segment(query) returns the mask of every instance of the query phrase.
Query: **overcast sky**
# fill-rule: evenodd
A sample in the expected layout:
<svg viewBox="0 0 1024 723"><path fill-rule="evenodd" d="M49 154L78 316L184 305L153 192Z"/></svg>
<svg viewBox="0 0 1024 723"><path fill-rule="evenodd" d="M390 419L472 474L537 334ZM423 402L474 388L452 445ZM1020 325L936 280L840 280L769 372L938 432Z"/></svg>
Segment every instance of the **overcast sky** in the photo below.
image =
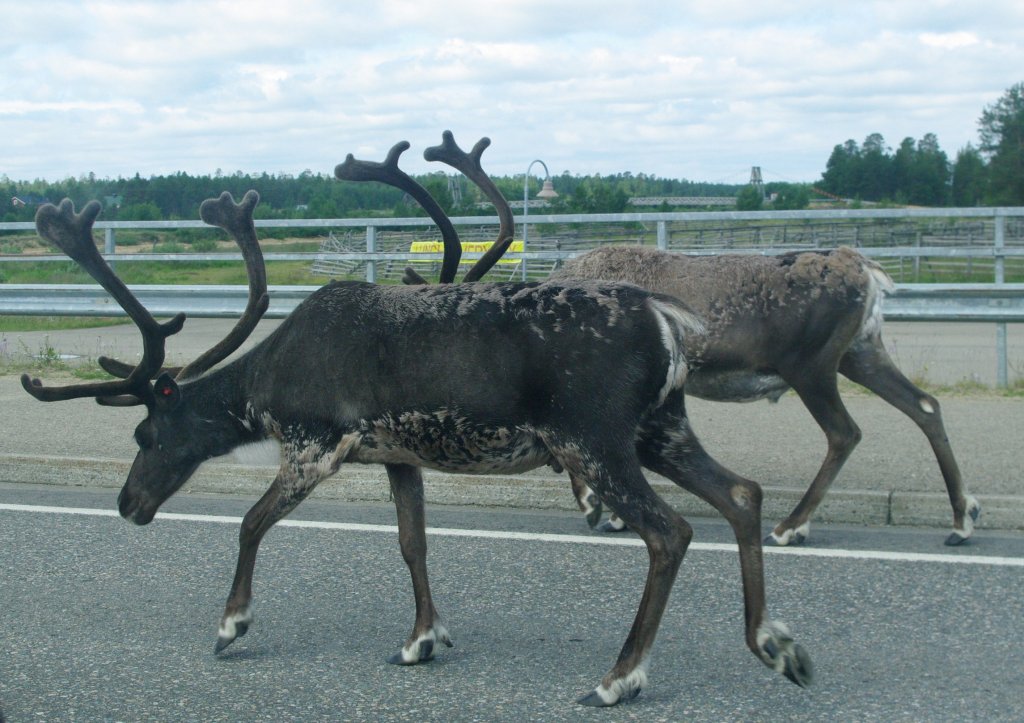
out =
<svg viewBox="0 0 1024 723"><path fill-rule="evenodd" d="M879 131L893 148L904 138L934 133L951 160L966 143L977 145L977 121L983 109L1024 78L1024 3L1020 0L950 1L717 0L706 2L484 0L230 1L79 2L0 0L0 178L56 180L93 172L101 177L217 172L330 173L347 153L377 161L399 139L413 143L401 165L412 174L438 169L420 156L448 128L466 150L484 134L494 142L484 156L484 168L495 175L522 174L533 159L544 160L552 174L639 173L698 181L744 183L754 164L762 167L766 182L818 180L834 145Z"/></svg>

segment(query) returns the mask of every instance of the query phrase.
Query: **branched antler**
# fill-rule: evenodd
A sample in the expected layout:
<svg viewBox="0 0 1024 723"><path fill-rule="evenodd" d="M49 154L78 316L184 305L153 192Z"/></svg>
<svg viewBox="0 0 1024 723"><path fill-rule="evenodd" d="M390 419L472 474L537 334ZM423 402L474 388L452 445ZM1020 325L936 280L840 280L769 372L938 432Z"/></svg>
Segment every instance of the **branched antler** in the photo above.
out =
<svg viewBox="0 0 1024 723"><path fill-rule="evenodd" d="M92 396L101 399L112 399L127 395L143 401L151 401L152 393L149 382L159 370L165 357L165 341L167 337L180 331L185 320L183 312L163 324L156 321L116 275L99 253L92 235L92 227L101 209L100 204L94 201L87 204L80 213L76 213L72 202L66 198L57 206L49 204L40 207L36 215L36 227L40 236L55 245L87 271L117 302L139 328L143 342L143 358L123 380L45 388L39 380L23 375L21 379L23 387L34 397L42 401L55 401Z"/></svg>
<svg viewBox="0 0 1024 723"><path fill-rule="evenodd" d="M200 375L235 351L251 333L268 307L269 302L264 262L253 224L253 211L260 198L255 191L248 191L239 205L226 191L217 199L209 199L200 206L202 220L225 229L238 244L245 261L249 283L249 299L243 315L224 339L185 367L163 369L166 337L180 330L185 320L185 314L179 314L164 324L159 324L108 266L96 249L91 229L100 209L99 203L91 202L77 215L70 200L63 201L59 208L49 205L39 208L36 221L39 234L57 246L80 265L110 293L141 330L144 348L142 361L135 366L106 357L99 357L99 366L122 380L51 388L43 387L40 381L23 376L22 383L26 390L38 399L48 401L94 396L101 405L125 406L152 402L153 392L149 382L162 372L167 372L179 380L186 380Z"/></svg>
<svg viewBox="0 0 1024 723"><path fill-rule="evenodd" d="M449 283L454 280L461 257L461 244L456 230L443 210L433 197L418 183L398 168L398 157L411 146L407 141L401 141L393 146L382 163L355 159L352 154L348 154L344 162L336 166L335 175L339 180L358 181L378 181L398 188L409 194L430 216L441 231L444 248L444 252L439 283Z"/></svg>
<svg viewBox="0 0 1024 723"><path fill-rule="evenodd" d="M246 308L234 327L223 340L179 371L175 376L177 380L186 380L200 375L224 359L241 346L253 331L268 307L269 301L264 261L254 227L253 214L259 199L258 192L251 190L244 195L241 204L236 204L230 193L224 192L216 199L207 199L200 205L200 218L208 224L220 227L230 235L241 250L245 262L249 287L249 295Z"/></svg>
<svg viewBox="0 0 1024 723"><path fill-rule="evenodd" d="M469 282L478 280L500 259L512 242L514 231L514 221L510 206L498 188L482 168L480 161L483 152L491 143L490 138L482 137L468 154L458 146L451 131L447 130L443 132L441 145L428 148L424 152L424 158L429 161L440 161L460 171L481 189L493 204L499 216L499 230L497 240L467 273L462 281Z"/></svg>

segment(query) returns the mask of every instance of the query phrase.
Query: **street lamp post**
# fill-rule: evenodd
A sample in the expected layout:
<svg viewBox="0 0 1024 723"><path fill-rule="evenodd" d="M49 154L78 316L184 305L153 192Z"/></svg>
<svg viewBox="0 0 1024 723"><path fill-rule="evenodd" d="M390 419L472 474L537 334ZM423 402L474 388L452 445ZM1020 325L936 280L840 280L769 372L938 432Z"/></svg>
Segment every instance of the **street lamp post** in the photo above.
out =
<svg viewBox="0 0 1024 723"><path fill-rule="evenodd" d="M524 178L523 205L523 241L522 252L525 254L527 250L528 228L529 188L529 181L530 171L534 164L540 164L543 168L545 175L545 179L541 191L538 192L537 197L543 199L555 198L559 195L554 190L546 164L541 159L536 159L529 164ZM527 281L527 262L524 256L521 260L522 277L523 281Z"/></svg>

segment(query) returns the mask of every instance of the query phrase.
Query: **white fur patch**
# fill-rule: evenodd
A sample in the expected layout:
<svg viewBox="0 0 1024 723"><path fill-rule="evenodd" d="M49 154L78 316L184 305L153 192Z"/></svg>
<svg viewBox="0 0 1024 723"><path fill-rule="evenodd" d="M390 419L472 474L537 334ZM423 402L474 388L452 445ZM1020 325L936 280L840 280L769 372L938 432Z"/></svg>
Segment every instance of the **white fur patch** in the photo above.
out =
<svg viewBox="0 0 1024 723"><path fill-rule="evenodd" d="M892 280L886 272L872 263L865 268L868 275L865 309L859 336L866 337L879 333L881 329L883 320L882 305L885 294L892 292L895 287Z"/></svg>
<svg viewBox="0 0 1024 723"><path fill-rule="evenodd" d="M924 412L928 414L934 414L934 409L930 403L926 400L922 399L919 403L919 405Z"/></svg>
<svg viewBox="0 0 1024 723"><path fill-rule="evenodd" d="M439 642L449 645L451 644L447 629L441 624L435 623L432 629L418 638L410 644L403 646L401 653L402 661L408 664L419 662L422 649L425 643L433 643L432 655L436 650Z"/></svg>
<svg viewBox="0 0 1024 723"><path fill-rule="evenodd" d="M269 438L256 442L240 446L231 451L230 456L239 464L255 466L269 465L278 466L281 461L281 444L277 439Z"/></svg>
<svg viewBox="0 0 1024 723"><path fill-rule="evenodd" d="M805 540L809 535L810 526L808 521L796 528L788 530L782 535L778 535L773 531L771 535L777 545L782 546L789 545L800 534Z"/></svg>
<svg viewBox="0 0 1024 723"><path fill-rule="evenodd" d="M612 514L605 523L610 530L616 531L620 531L625 529L626 525L624 521L616 515Z"/></svg>
<svg viewBox="0 0 1024 723"><path fill-rule="evenodd" d="M648 679L647 674L648 660L646 656L637 667L626 676L612 681L607 687L603 683L594 690L606 705L613 705L619 701L623 695L630 695L641 690L647 686Z"/></svg>
<svg viewBox="0 0 1024 723"><path fill-rule="evenodd" d="M658 404L662 403L673 390L682 386L687 376L688 368L685 356L684 339L689 334L702 334L706 331L703 323L697 316L673 305L651 298L649 304L659 325L663 344L669 355L669 365L664 386L659 393Z"/></svg>
<svg viewBox="0 0 1024 723"><path fill-rule="evenodd" d="M239 624L250 624L254 618L249 607L245 609L224 618L218 630L218 637L232 640L237 637L237 629Z"/></svg>
<svg viewBox="0 0 1024 723"><path fill-rule="evenodd" d="M973 534L974 528L974 517L977 513L976 511L980 509L980 505L975 497L968 495L966 499L965 513L963 517L963 524L961 528L954 527L955 532L965 539L969 538Z"/></svg>
<svg viewBox="0 0 1024 723"><path fill-rule="evenodd" d="M590 503L593 493L588 486L584 486L582 490L581 495L578 501L582 507L583 513L586 515L594 511L594 506Z"/></svg>

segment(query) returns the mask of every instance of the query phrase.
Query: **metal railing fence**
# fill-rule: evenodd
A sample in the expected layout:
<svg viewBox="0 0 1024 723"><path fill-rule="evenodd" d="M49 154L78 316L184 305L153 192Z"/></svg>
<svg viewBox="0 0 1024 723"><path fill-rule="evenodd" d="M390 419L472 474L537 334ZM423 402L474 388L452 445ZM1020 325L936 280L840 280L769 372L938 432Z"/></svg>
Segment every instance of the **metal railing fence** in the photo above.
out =
<svg viewBox="0 0 1024 723"><path fill-rule="evenodd" d="M772 253L849 245L880 261L898 282L948 281L950 276L1001 283L1007 275L1024 277L1024 207L997 207L993 208L866 209L743 212L731 211L652 213L530 215L530 242L521 254L508 253L505 260L514 264L521 278L542 278L564 259L602 243L636 243L692 253ZM267 261L308 261L312 266L319 258L340 261L371 282L399 276L404 262L434 263L438 256L410 255L411 241L439 238L429 218L328 219L256 220L257 228L277 232L333 234L339 251L304 252L268 251ZM93 229L102 233L104 255L117 262L152 261L198 262L239 260L238 253L117 253L117 237L143 231L191 231L211 228L200 221L97 221ZM464 241L493 240L497 230L496 216L452 217ZM34 232L33 223L0 223L0 251L17 251L4 243L5 233ZM0 253L0 263L64 259L60 256ZM515 218L520 227L524 217Z"/></svg>
<svg viewBox="0 0 1024 723"><path fill-rule="evenodd" d="M1007 386L1006 323L1022 322L1023 284L1006 284L1008 278L1024 280L1024 207L993 208L867 209L741 212L737 211L651 213L530 215L530 242L521 253L507 253L502 263L489 273L490 280L543 278L567 259L604 243L651 244L663 249L698 254L734 253L773 254L849 245L881 263L901 286L885 307L887 319L987 321L996 323L997 384ZM268 263L301 261L329 275L364 278L369 281L396 280L405 265L416 265L422 273L436 271L442 255L410 252L412 241L440 237L429 218L363 218L339 219L256 220L257 229L326 231L333 245L324 244L319 252L270 251L264 254ZM103 232L103 256L115 264L151 261L181 263L242 261L238 252L170 253L117 253L117 232L211 229L201 221L98 221L93 229ZM0 313L91 314L81 300L90 294L71 287L0 284ZM155 296L146 303L161 304L161 299L195 316L231 316L242 310L235 297L244 299L244 287L189 286L185 287L150 287ZM492 240L497 232L497 218L489 216L451 218L464 241ZM63 254L2 254L0 264L67 261ZM33 223L0 223L0 250L6 233L35 232ZM939 281L951 276L985 284L915 285L925 277ZM306 287L274 287L278 299L310 293ZM482 254L465 252L462 263L472 263ZM117 315L120 311L107 308L106 314Z"/></svg>

